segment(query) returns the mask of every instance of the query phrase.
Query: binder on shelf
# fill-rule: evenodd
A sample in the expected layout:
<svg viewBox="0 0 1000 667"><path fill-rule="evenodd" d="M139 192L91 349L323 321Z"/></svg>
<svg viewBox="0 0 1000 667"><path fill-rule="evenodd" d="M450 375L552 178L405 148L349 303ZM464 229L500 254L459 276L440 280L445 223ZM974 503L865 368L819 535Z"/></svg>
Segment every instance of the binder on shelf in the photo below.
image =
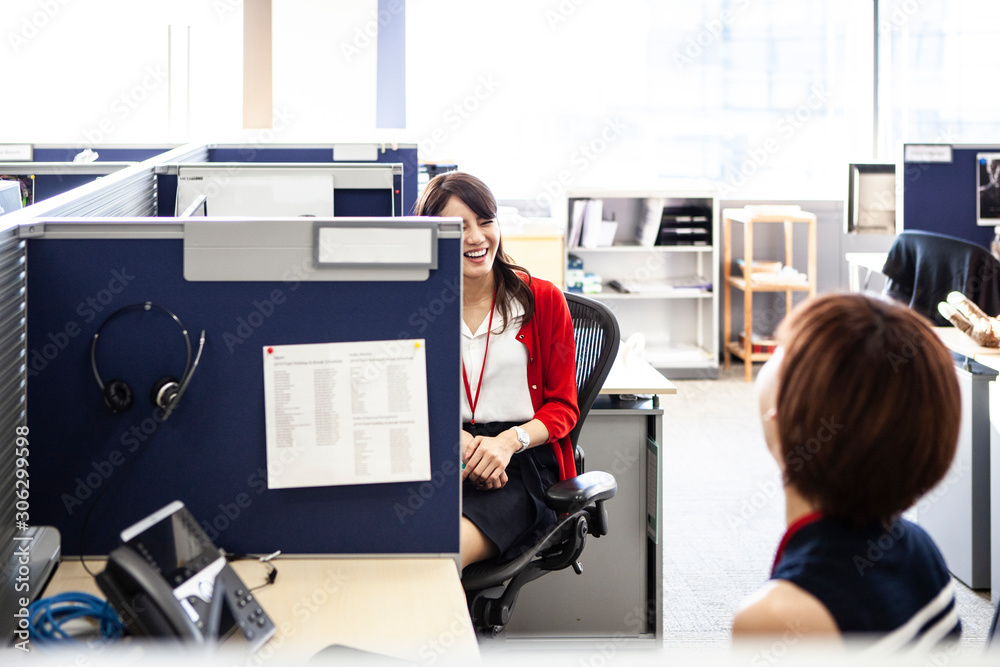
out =
<svg viewBox="0 0 1000 667"><path fill-rule="evenodd" d="M661 221L666 200L662 198L648 198L644 200L644 211L638 222L636 232L636 241L639 245L648 247L655 246L661 225Z"/></svg>
<svg viewBox="0 0 1000 667"><path fill-rule="evenodd" d="M596 248L600 246L601 227L603 215L603 200L597 199L588 200L585 210L579 245L585 248Z"/></svg>
<svg viewBox="0 0 1000 667"><path fill-rule="evenodd" d="M573 201L570 225L567 238L567 243L568 247L578 247L580 243L582 229L587 207L588 200L584 199L578 199Z"/></svg>
<svg viewBox="0 0 1000 667"><path fill-rule="evenodd" d="M665 207L662 211L656 245L663 246L696 245L711 245L713 241L712 234L711 211L702 207L690 206Z"/></svg>

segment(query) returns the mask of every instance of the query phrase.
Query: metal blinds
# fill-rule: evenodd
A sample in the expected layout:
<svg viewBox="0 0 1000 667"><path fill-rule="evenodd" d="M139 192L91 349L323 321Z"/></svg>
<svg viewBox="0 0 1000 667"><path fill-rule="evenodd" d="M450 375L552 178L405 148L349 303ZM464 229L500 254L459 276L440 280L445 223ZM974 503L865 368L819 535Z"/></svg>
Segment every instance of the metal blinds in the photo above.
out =
<svg viewBox="0 0 1000 667"><path fill-rule="evenodd" d="M15 494L16 449L17 427L25 425L26 385L26 337L25 242L18 237L16 227L0 231L0 565L0 614L5 619L0 628L6 629L10 622L17 597L13 580L17 572L17 564L14 558L15 543L14 539L17 498Z"/></svg>
<svg viewBox="0 0 1000 667"><path fill-rule="evenodd" d="M131 216L156 217L157 183L152 169L143 168L139 170L131 169L125 170L133 173L122 176L125 172L120 172L104 178L115 179L114 188L97 190L89 195L72 200L45 214L49 216L66 217L126 217Z"/></svg>

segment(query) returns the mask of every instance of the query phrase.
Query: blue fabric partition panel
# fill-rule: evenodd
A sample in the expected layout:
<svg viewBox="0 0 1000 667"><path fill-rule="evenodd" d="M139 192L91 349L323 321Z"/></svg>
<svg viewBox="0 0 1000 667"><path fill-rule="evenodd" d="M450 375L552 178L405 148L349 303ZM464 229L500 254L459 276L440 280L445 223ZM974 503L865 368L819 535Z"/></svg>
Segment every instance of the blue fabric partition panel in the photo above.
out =
<svg viewBox="0 0 1000 667"><path fill-rule="evenodd" d="M438 266L426 281L374 282L264 282L187 282L183 277L183 241L176 239L37 239L28 240L28 421L31 443L31 523L59 528L65 554L106 554L117 544L119 531L175 499L184 502L220 548L242 553L458 553L460 487L458 459L459 414L460 238L438 238ZM262 348L267 345L426 338L431 481L267 490ZM194 350L202 328L207 334L201 362L174 413L165 422L156 421L149 393L158 378L182 375L186 361L182 329L160 311L129 311L110 320L97 341L97 367L105 383L116 377L132 385L136 402L129 411L114 415L104 404L91 368L91 340L102 323L120 307L148 301L174 312L188 329Z"/></svg>
<svg viewBox="0 0 1000 667"><path fill-rule="evenodd" d="M393 207L397 208L395 214L399 216L402 204L399 195L394 193L391 201L386 190L382 189L339 188L335 190L334 201L335 215L339 217L389 217L394 215ZM157 217L174 217L178 185L177 174L157 174ZM394 176L397 192L400 177Z"/></svg>
<svg viewBox="0 0 1000 667"><path fill-rule="evenodd" d="M34 201L39 202L96 180L102 176L98 174L67 174L37 174L34 179Z"/></svg>
<svg viewBox="0 0 1000 667"><path fill-rule="evenodd" d="M270 147L258 145L250 147L245 146L236 148L218 147L208 149L208 162L217 162L332 163L332 147ZM378 149L376 163L401 163L403 167L403 178L396 183L397 188L402 196L402 215L411 215L417 198L418 169L418 152L416 147L403 147L394 149L387 145L384 150ZM360 214L337 212L338 216ZM359 215L376 215L375 213L363 213ZM378 215L390 215L391 213L379 213Z"/></svg>
<svg viewBox="0 0 1000 667"><path fill-rule="evenodd" d="M903 217L905 229L930 231L964 239L988 248L994 235L993 226L977 226L977 173L976 154L983 152L1000 152L1000 146L953 146L951 162L904 162Z"/></svg>
<svg viewBox="0 0 1000 667"><path fill-rule="evenodd" d="M33 163L44 163L59 162L72 163L74 157L86 148L90 148L98 154L97 162L141 162L168 151L171 147L116 147L112 148L99 146L53 147L37 147L33 147L33 159L17 169L15 173L26 175L34 174L34 201L39 202L101 178L101 174L80 174L72 173L72 169L67 169L67 173L36 173L33 167Z"/></svg>
<svg viewBox="0 0 1000 667"><path fill-rule="evenodd" d="M168 151L173 147L141 147L137 146L112 148L95 145L93 146L61 147L34 147L32 159L36 162L72 162L75 156L87 148L94 150L98 155L97 161L102 162L106 161L117 162L140 162L156 156Z"/></svg>

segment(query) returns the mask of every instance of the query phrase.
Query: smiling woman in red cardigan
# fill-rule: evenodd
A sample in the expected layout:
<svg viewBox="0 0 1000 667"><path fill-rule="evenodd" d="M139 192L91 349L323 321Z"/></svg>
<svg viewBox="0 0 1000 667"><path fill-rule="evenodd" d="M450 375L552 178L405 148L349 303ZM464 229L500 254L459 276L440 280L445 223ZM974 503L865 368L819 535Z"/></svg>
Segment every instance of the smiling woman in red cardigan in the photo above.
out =
<svg viewBox="0 0 1000 667"><path fill-rule="evenodd" d="M576 475L569 434L579 418L575 379L575 350L572 324L563 293L552 283L533 277L507 257L502 248L495 197L481 180L459 171L436 176L427 185L416 206L417 215L456 217L463 219L463 318L462 334L463 388L462 412L463 510L460 548L463 566L489 558L508 560L516 557L554 526L556 516L543 502L544 490L553 483Z"/></svg>

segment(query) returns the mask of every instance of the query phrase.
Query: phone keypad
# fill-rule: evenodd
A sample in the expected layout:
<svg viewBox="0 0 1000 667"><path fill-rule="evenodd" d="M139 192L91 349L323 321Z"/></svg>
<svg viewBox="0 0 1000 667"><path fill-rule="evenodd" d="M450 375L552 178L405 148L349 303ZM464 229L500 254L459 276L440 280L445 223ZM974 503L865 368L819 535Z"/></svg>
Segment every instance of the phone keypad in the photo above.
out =
<svg viewBox="0 0 1000 667"><path fill-rule="evenodd" d="M252 593L250 593L234 570L228 564L224 573L226 580L226 590L234 609L237 625L249 644L252 651L256 651L268 641L276 632L276 627Z"/></svg>

